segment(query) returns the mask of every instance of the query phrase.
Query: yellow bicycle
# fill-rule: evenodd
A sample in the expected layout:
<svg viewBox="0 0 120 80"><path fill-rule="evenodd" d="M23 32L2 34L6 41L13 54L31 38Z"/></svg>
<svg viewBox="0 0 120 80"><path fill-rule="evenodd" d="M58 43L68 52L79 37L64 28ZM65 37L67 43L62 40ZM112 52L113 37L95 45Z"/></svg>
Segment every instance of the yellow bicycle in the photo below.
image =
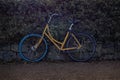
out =
<svg viewBox="0 0 120 80"><path fill-rule="evenodd" d="M52 19L54 16L58 16L58 14L54 13L56 14L52 14L49 19L42 33L42 35L38 34L29 34L22 38L21 42L20 40L18 51L19 49L19 54L21 58L27 61L36 62L37 62L43 59L47 53L48 51L48 47L47 42L44 37L47 37L56 47L58 49L62 51L67 51L64 53L68 53L68 54L72 60L77 61L87 61L93 57L95 52L96 46L96 42L93 36L90 35L82 32L83 33L76 33L72 31L72 29L73 25L78 21L73 21L70 26L63 41L62 42L57 40L54 38L53 37L50 32L49 28L49 24Z"/></svg>

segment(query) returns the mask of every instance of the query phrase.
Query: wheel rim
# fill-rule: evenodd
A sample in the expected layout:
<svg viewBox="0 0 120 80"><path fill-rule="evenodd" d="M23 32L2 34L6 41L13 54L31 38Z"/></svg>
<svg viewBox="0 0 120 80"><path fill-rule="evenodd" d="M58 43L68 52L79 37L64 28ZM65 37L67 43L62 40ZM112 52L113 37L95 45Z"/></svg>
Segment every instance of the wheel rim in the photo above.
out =
<svg viewBox="0 0 120 80"><path fill-rule="evenodd" d="M68 51L67 50L68 54L72 60L77 61L87 61L92 58L95 52L95 44L96 46L95 41L92 37L87 34L83 33L79 33L79 37L80 41L79 39L81 46L81 48L77 50L78 49L74 50ZM74 44L74 41L72 39L74 38L71 38L68 40L67 47L70 47L70 45L68 44ZM73 45L71 45L72 48Z"/></svg>
<svg viewBox="0 0 120 80"><path fill-rule="evenodd" d="M21 41L19 45L19 53L21 58L27 61L36 62L42 60L45 56L47 52L47 47L48 49L47 44L47 43L45 39L43 39L43 40L42 44L43 42L45 46L43 50L43 47L41 45L35 50L37 51L33 51L31 48L36 42L37 38L40 38L41 36L37 34L31 34L26 36L21 40ZM28 38L33 39L34 36L35 39L31 41L32 40L27 40L30 39ZM43 51L42 53L41 51L42 51ZM41 53L40 55L40 51Z"/></svg>

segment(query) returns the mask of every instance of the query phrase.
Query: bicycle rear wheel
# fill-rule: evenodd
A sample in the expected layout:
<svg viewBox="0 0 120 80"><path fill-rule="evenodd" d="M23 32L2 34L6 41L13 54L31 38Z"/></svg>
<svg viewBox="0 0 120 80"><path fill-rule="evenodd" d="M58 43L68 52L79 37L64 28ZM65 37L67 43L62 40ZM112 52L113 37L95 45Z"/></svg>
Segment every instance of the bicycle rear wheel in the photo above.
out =
<svg viewBox="0 0 120 80"><path fill-rule="evenodd" d="M37 62L43 59L45 56L47 52L47 43L45 39L43 38L42 42L41 43L38 48L34 50L32 49L33 47L38 41L41 37L39 34L30 34L26 36L20 41L18 50L19 52L20 57L25 60L28 61L33 62Z"/></svg>
<svg viewBox="0 0 120 80"><path fill-rule="evenodd" d="M87 61L92 58L95 53L96 45L95 39L91 36L85 33L80 33L76 35L76 37L80 43L81 44L81 48L79 49L78 49L67 51L70 58L74 61ZM77 44L74 39L75 38L71 37L70 38L67 43L67 47L72 47L76 45L77 45Z"/></svg>

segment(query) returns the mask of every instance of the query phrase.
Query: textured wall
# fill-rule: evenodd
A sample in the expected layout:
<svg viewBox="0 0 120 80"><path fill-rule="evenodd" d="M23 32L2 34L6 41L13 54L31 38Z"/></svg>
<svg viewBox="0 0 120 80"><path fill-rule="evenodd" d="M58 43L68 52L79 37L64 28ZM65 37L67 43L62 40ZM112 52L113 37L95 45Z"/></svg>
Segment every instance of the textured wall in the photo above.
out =
<svg viewBox="0 0 120 80"><path fill-rule="evenodd" d="M118 0L62 0L50 0L52 1L46 0L10 0L12 1L5 0L1 0L0 3L0 42L1 46L0 57L1 59L5 58L8 62L11 58L18 59L17 50L18 49L14 49L19 45L17 45L21 38L25 35L32 32L36 33L40 33L43 29L45 27L43 27L45 23L48 18L48 14L50 14L56 12L64 14L65 18L65 20L71 18L76 18L80 20L80 23L75 26L78 26L73 29L79 32L79 31L83 31L88 32L94 36L97 42L96 56L95 54L96 59L120 59L120 26L119 22L120 18L120 1ZM69 27L65 27L67 23L62 23L62 28L60 24L57 30L55 27L55 25L51 25L53 26L51 33L58 38L65 33L65 30ZM54 48L52 48L52 52L51 50L48 57L52 59L56 59L57 54ZM10 46L13 46L11 47L17 52L12 51L11 50ZM4 57L6 56L11 56L9 57ZM52 47L54 46L50 46L50 48ZM53 53L55 54L50 54Z"/></svg>

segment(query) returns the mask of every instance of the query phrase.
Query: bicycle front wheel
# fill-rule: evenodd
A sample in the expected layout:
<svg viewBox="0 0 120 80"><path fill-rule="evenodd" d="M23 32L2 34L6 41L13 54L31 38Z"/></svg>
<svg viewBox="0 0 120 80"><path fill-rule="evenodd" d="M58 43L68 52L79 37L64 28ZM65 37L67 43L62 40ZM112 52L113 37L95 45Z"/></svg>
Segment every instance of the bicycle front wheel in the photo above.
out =
<svg viewBox="0 0 120 80"><path fill-rule="evenodd" d="M85 33L80 33L76 35L76 37L78 40L81 46L81 47L82 48L78 49L68 51L67 50L68 54L72 60L77 61L87 61L93 57L95 53L96 46L96 42L94 38L91 36ZM70 37L70 38L67 43L67 47L72 47L76 45L77 45L77 44L73 37Z"/></svg>
<svg viewBox="0 0 120 80"><path fill-rule="evenodd" d="M37 49L33 50L33 46L38 42L41 37L39 34L30 34L26 36L20 41L18 48L19 47L18 49L20 57L25 60L28 61L33 62L37 62L43 59L45 56L47 52L47 43L45 39L43 38L42 42L41 43Z"/></svg>

